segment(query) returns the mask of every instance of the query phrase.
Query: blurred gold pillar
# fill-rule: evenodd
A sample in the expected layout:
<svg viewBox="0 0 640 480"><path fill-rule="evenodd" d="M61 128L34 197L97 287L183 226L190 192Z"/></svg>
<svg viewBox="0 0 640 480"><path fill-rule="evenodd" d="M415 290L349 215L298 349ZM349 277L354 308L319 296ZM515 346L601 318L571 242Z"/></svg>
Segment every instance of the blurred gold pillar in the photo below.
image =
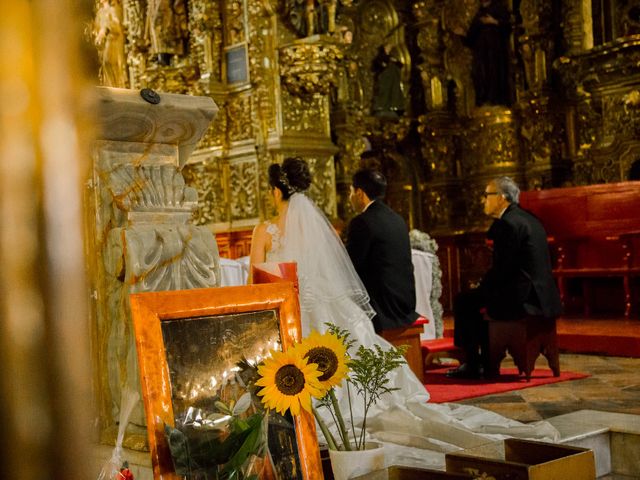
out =
<svg viewBox="0 0 640 480"><path fill-rule="evenodd" d="M91 123L80 117L79 102L87 99L87 85L81 64L82 19L90 18L90 3L83 1L61 0L15 0L3 3L0 19L0 363L0 468L3 478L18 480L88 478L85 470L88 456L91 400L89 342L83 246L81 181L85 167L84 143L89 132L77 126Z"/></svg>

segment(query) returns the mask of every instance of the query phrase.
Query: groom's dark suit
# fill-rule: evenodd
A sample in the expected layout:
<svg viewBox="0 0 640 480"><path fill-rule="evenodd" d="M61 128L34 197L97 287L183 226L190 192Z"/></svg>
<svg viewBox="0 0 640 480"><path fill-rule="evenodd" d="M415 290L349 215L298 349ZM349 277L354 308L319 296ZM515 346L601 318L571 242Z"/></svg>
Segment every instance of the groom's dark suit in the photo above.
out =
<svg viewBox="0 0 640 480"><path fill-rule="evenodd" d="M404 220L383 202L376 199L364 212L353 218L347 230L347 249L356 270L363 282L370 297L371 305L377 314L373 319L374 328L378 332L411 324L420 316L415 311L416 302L412 260L407 226Z"/></svg>

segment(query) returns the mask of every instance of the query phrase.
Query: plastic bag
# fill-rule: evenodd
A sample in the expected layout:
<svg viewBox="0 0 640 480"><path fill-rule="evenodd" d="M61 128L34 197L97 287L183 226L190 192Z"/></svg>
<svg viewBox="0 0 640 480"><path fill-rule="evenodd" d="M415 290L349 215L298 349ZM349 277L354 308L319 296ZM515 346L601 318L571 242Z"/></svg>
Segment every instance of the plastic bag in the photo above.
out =
<svg viewBox="0 0 640 480"><path fill-rule="evenodd" d="M121 401L121 407L119 421L119 426L116 444L111 457L103 466L97 480L133 480L133 476L129 470L127 462L123 457L123 452L122 447L125 433L132 411L139 399L139 393L130 387L127 387L122 390Z"/></svg>
<svg viewBox="0 0 640 480"><path fill-rule="evenodd" d="M170 450L175 472L189 480L251 480L275 478L267 444L269 416L261 407L259 400L254 399L242 377L242 371L223 383L216 396L198 400L185 408L175 419L175 426L165 425L165 435Z"/></svg>

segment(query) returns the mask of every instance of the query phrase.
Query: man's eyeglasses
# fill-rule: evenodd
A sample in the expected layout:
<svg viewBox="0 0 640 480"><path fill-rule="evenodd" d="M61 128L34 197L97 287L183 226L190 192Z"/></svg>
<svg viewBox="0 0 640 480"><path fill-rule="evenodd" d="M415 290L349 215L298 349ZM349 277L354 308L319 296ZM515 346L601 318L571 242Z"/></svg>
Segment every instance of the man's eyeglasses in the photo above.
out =
<svg viewBox="0 0 640 480"><path fill-rule="evenodd" d="M487 198L489 196L494 195L498 195L501 193L497 192L483 192L482 195L483 198Z"/></svg>

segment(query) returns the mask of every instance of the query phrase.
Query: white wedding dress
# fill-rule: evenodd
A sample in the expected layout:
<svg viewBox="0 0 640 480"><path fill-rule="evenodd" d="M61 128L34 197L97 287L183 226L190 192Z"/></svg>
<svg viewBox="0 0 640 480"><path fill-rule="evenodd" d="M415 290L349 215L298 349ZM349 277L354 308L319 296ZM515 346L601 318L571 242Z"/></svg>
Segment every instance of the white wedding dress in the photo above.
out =
<svg viewBox="0 0 640 480"><path fill-rule="evenodd" d="M296 192L290 198L283 232L274 224L267 224L267 231L272 237L272 251L267 252L267 262L296 261L298 270L303 336L307 336L311 330L325 331L329 322L349 331L352 339L356 340L355 351L359 345L392 347L387 341L375 333L371 319L374 313L369 303L367 293L350 260L345 248L327 218L307 196ZM423 449L444 451L475 446L494 439L512 436L552 441L558 438L558 431L546 422L524 424L476 407L453 404L430 404L428 391L408 367L404 366L392 372L391 385L399 389L384 396L367 415L367 429L372 436L385 442L388 463L411 465L440 464L443 458L426 455ZM363 409L358 398L352 401L355 425L360 425ZM345 388L337 390L343 412L348 411Z"/></svg>

